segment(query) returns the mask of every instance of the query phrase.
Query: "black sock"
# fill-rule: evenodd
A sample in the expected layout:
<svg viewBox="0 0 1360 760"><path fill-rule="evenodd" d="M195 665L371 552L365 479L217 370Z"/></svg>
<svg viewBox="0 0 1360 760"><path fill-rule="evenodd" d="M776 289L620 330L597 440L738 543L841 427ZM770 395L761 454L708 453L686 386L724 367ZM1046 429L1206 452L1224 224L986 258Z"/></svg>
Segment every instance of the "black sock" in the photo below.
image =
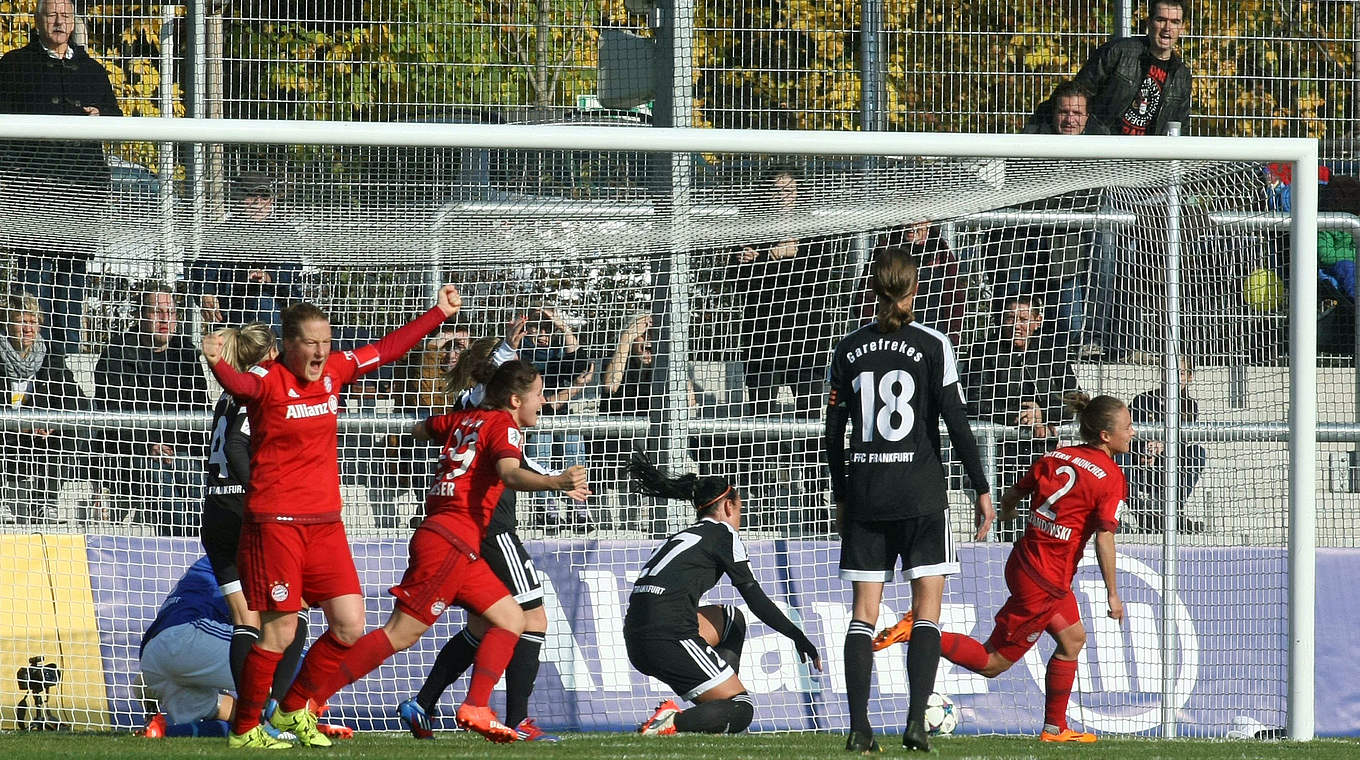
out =
<svg viewBox="0 0 1360 760"><path fill-rule="evenodd" d="M910 639L908 643L907 666L910 696L910 705L908 715L908 723L919 722L923 719L928 696L933 692L941 652L940 633L938 626L935 622L927 620L916 620L913 625Z"/></svg>
<svg viewBox="0 0 1360 760"><path fill-rule="evenodd" d="M247 655L251 648L258 642L260 631L257 627L242 625L234 625L229 652L229 660L233 679L239 694L242 670Z"/></svg>
<svg viewBox="0 0 1360 760"><path fill-rule="evenodd" d="M307 610L300 610L297 614L297 625L294 639L285 650L282 658L277 665L270 694L273 699L281 702L291 685L298 671L299 662L308 636L309 615Z"/></svg>
<svg viewBox="0 0 1360 760"><path fill-rule="evenodd" d="M678 714L675 718L675 725L677 732L718 734L725 733L739 733L747 728L752 721L754 709L750 696L744 691L732 698L701 703Z"/></svg>
<svg viewBox="0 0 1360 760"><path fill-rule="evenodd" d="M528 716L528 704L540 666L540 652L545 640L545 631L526 631L521 634L505 672L506 690L506 726L515 727Z"/></svg>
<svg viewBox="0 0 1360 760"><path fill-rule="evenodd" d="M733 605L724 605L725 617L723 629L720 633L720 639L715 649L732 668L734 672L739 672L741 655L747 630L747 624L743 613Z"/></svg>
<svg viewBox="0 0 1360 760"><path fill-rule="evenodd" d="M436 704L446 689L464 673L472 664L480 641L466 626L442 647L425 681L416 697L417 703L429 714L433 713Z"/></svg>
<svg viewBox="0 0 1360 760"><path fill-rule="evenodd" d="M850 730L861 732L873 732L868 718L868 702L872 678L873 660L872 640L874 635L874 630L872 624L859 620L851 620L844 643L845 676L850 717Z"/></svg>

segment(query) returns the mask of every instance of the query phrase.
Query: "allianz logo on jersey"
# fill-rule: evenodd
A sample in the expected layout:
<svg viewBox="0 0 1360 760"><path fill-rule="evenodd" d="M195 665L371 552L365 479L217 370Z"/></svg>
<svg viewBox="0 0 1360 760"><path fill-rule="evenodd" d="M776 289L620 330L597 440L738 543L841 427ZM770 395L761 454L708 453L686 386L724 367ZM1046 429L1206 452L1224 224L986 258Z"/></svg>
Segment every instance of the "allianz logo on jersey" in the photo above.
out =
<svg viewBox="0 0 1360 760"><path fill-rule="evenodd" d="M338 411L338 398L332 394L326 401L310 404L300 403L287 406L286 419L310 418L329 414L334 416Z"/></svg>

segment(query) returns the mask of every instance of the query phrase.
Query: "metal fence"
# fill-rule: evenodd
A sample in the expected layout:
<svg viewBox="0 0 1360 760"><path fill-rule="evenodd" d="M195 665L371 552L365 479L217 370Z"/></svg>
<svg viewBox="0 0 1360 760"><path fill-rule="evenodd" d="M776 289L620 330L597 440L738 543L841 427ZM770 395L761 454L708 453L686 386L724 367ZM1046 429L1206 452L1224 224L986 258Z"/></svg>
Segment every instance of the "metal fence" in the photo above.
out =
<svg viewBox="0 0 1360 760"><path fill-rule="evenodd" d="M126 114L195 114L224 117L402 121L551 121L618 118L598 108L596 67L602 31L651 36L649 16L629 12L636 0L399 0L381 3L364 0L195 0L179 4L87 3L82 9L88 48L108 68ZM912 131L1011 132L1061 79L1075 74L1092 49L1111 36L1141 33L1142 0L826 0L816 3L758 0L660 0L691 13L675 44L693 68L695 125L725 127L856 129L864 125ZM1201 0L1189 4L1182 53L1196 73L1190 134L1241 136L1310 136L1325 139L1324 159L1350 159L1360 108L1360 16L1351 0ZM0 50L28 42L31 3L0 3Z"/></svg>

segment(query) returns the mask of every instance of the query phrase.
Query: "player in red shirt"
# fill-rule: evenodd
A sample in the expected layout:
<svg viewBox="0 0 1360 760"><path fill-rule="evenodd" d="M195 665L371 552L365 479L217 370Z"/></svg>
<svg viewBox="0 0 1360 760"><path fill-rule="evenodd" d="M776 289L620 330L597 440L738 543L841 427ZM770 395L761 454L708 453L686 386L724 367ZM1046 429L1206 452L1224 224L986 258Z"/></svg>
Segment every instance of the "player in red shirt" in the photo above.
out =
<svg viewBox="0 0 1360 760"><path fill-rule="evenodd" d="M1040 736L1042 742L1096 742L1096 735L1069 729L1066 714L1080 651L1086 636L1071 583L1088 540L1094 535L1096 557L1107 591L1108 617L1121 622L1125 611L1116 589L1114 533L1125 505L1127 482L1112 456L1128 452L1135 433L1128 407L1116 397L1077 395L1067 401L1078 416L1083 445L1064 447L1040 457L1021 481L1002 496L1002 519L1014 519L1020 499L1031 494L1031 515L1025 532L1012 550L1004 574L1011 596L995 616L996 625L985 645L966 636L947 632L941 634L942 657L991 679L1007 670L1033 646L1043 631L1053 636L1058 645L1047 667L1044 729ZM911 638L911 614L875 638L875 650Z"/></svg>
<svg viewBox="0 0 1360 760"><path fill-rule="evenodd" d="M246 602L261 615L260 638L245 659L229 747L256 747L276 744L259 725L259 715L282 653L293 639L302 599L321 604L330 628L311 646L298 675L270 722L307 745L330 746L330 740L316 729L317 719L305 699L316 683L330 681L349 647L363 635L365 620L363 597L341 519L337 443L338 397L345 385L403 354L462 307L456 287L444 285L434 308L376 343L340 353L331 353L331 328L326 314L312 304L299 303L283 311L283 355L242 372L222 360L220 335L205 336L202 351L224 389L247 407L252 434L251 470L237 560Z"/></svg>
<svg viewBox="0 0 1360 760"><path fill-rule="evenodd" d="M417 424L412 431L416 439L442 441L438 472L426 496L425 518L411 538L409 565L400 583L389 590L396 598L394 611L383 628L370 632L351 647L331 680L318 684L306 695L315 703L323 703L336 691L366 675L395 652L411 647L452 603L486 619L490 625L477 650L471 684L457 715L458 724L496 742L515 741L517 732L499 721L487 702L510 659L525 621L523 610L479 552L495 507L505 487L523 491L557 491L580 501L588 496L585 467L575 465L557 476L542 475L522 466L522 429L534 426L544 402L542 377L530 363L515 359L500 366L487 385L482 406L432 417Z"/></svg>

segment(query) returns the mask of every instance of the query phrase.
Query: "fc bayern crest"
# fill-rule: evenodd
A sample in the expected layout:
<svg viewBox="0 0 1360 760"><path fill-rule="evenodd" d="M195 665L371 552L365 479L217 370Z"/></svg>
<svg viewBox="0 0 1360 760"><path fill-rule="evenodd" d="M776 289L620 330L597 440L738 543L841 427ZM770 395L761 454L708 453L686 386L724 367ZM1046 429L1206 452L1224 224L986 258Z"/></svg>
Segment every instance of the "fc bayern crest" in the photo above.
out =
<svg viewBox="0 0 1360 760"><path fill-rule="evenodd" d="M430 606L430 612L432 616L439 616L447 607L446 603L442 600L437 600Z"/></svg>
<svg viewBox="0 0 1360 760"><path fill-rule="evenodd" d="M271 598L277 602L283 602L288 598L289 592L289 584L282 582L276 582L272 587L270 593Z"/></svg>
<svg viewBox="0 0 1360 760"><path fill-rule="evenodd" d="M331 376L327 375L323 377L323 384L326 391L329 392L333 390L333 382Z"/></svg>

